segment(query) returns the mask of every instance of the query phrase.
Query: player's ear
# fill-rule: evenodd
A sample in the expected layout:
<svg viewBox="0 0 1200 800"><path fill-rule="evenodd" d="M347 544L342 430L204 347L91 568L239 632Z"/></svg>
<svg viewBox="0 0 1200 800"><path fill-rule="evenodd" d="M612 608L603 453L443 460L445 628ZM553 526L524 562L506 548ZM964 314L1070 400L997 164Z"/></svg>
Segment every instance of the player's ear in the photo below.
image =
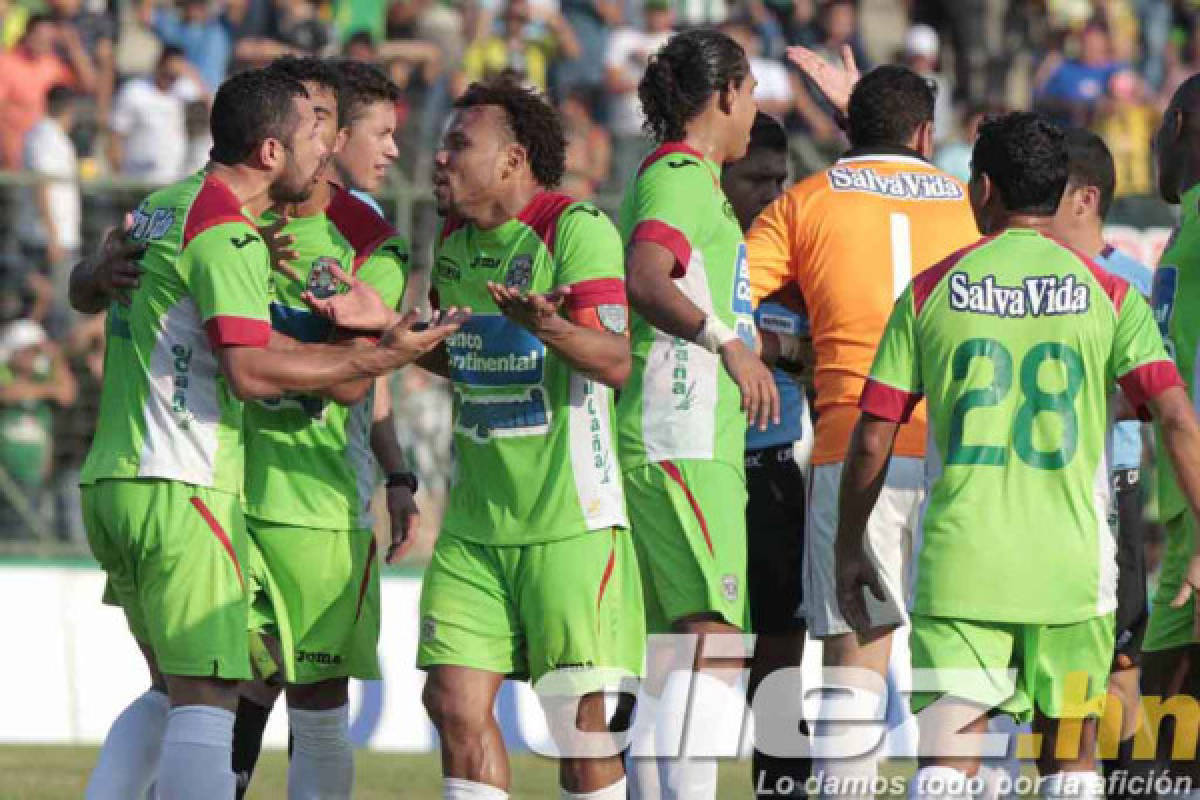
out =
<svg viewBox="0 0 1200 800"><path fill-rule="evenodd" d="M256 149L256 155L260 165L269 170L274 169L281 164L285 156L285 149L282 142L278 138L268 137L261 141Z"/></svg>
<svg viewBox="0 0 1200 800"><path fill-rule="evenodd" d="M717 105L719 110L723 113L728 115L732 113L736 94L738 88L731 82L716 93Z"/></svg>
<svg viewBox="0 0 1200 800"><path fill-rule="evenodd" d="M925 159L932 159L934 154L934 121L930 119L919 124L914 137L917 152Z"/></svg>
<svg viewBox="0 0 1200 800"><path fill-rule="evenodd" d="M343 127L338 129L335 139L332 153L340 152L344 148L349 136L349 127Z"/></svg>
<svg viewBox="0 0 1200 800"><path fill-rule="evenodd" d="M517 143L513 142L507 146L502 169L502 176L505 178L517 173L528 160L528 154L524 147Z"/></svg>

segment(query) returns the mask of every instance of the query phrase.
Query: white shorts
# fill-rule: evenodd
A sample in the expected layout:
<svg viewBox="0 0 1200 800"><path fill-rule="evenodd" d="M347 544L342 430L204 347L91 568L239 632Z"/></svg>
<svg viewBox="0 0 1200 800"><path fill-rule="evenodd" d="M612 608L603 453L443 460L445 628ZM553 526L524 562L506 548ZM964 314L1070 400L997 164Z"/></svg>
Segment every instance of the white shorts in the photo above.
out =
<svg viewBox="0 0 1200 800"><path fill-rule="evenodd" d="M872 627L899 626L907 624L906 604L912 577L912 559L916 529L924 493L924 460L910 457L892 457L878 501L866 522L866 552L880 573L888 600L881 603L869 592L864 592ZM839 487L844 464L815 465L810 470L803 570L803 603L796 613L806 617L810 635L820 638L847 633L852 630L842 616L837 602L835 552Z"/></svg>

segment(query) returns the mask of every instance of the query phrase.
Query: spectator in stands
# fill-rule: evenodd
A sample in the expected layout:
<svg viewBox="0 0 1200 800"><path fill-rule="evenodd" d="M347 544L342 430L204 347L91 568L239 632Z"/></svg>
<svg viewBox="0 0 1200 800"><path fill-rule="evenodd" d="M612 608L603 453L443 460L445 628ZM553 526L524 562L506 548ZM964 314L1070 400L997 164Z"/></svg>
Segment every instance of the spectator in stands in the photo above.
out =
<svg viewBox="0 0 1200 800"><path fill-rule="evenodd" d="M269 28L256 35L246 35L237 40L234 49L234 59L239 64L251 67L261 67L280 57L287 55L319 55L333 42L333 36L329 26L317 16L316 6L308 0L275 0Z"/></svg>
<svg viewBox="0 0 1200 800"><path fill-rule="evenodd" d="M75 147L68 135L76 111L76 95L69 89L57 85L46 94L46 116L29 131L24 140L22 168L37 175L41 179L24 190L17 214L16 232L21 256L21 267L29 272L35 270L49 277L54 288L56 307L65 312L67 308L67 289L71 267L78 260L81 243L81 201L78 183L78 162Z"/></svg>
<svg viewBox="0 0 1200 800"><path fill-rule="evenodd" d="M575 88L568 91L559 106L567 142L566 157L566 169L562 184L562 191L578 199L590 199L595 195L596 189L608 179L611 166L611 141L607 131L596 122L590 111L598 104L592 92L582 88Z"/></svg>
<svg viewBox="0 0 1200 800"><path fill-rule="evenodd" d="M112 115L108 154L109 163L113 170L129 177L159 184L169 183L182 177L187 145L185 122L186 103L204 98L203 81L178 47L165 46L152 76L131 78L123 85L116 98Z"/></svg>
<svg viewBox="0 0 1200 800"><path fill-rule="evenodd" d="M185 107L185 127L187 139L187 145L181 173L185 175L191 174L205 167L209 160L209 154L213 143L209 123L209 112L207 99L188 102Z"/></svg>
<svg viewBox="0 0 1200 800"><path fill-rule="evenodd" d="M0 499L0 533L6 537L21 538L42 533L46 525L41 509L52 461L52 404L65 407L74 403L77 386L60 349L47 336L41 325L32 319L22 318L11 321L0 329Z"/></svg>
<svg viewBox="0 0 1200 800"><path fill-rule="evenodd" d="M1105 24L1095 20L1085 26L1079 36L1079 58L1065 59L1053 52L1039 68L1036 83L1035 108L1065 125L1087 126L1091 122L1098 103L1103 99L1110 80L1124 66L1113 59L1111 38Z"/></svg>
<svg viewBox="0 0 1200 800"><path fill-rule="evenodd" d="M7 50L16 46L25 30L30 14L29 8L23 4L12 0L0 0L0 51Z"/></svg>
<svg viewBox="0 0 1200 800"><path fill-rule="evenodd" d="M140 13L141 21L159 36L164 44L180 48L202 76L207 93L214 93L226 75L232 52L231 34L209 0L181 0L178 9L157 5L161 0L141 0Z"/></svg>
<svg viewBox="0 0 1200 800"><path fill-rule="evenodd" d="M491 77L507 71L514 73L525 83L543 91L548 89L551 62L556 58L573 59L578 57L580 52L578 42L570 26L560 13L543 5L534 5L528 0L508 0L503 15L501 33L484 37L470 45L465 52L463 67L455 93L460 93L469 83ZM531 23L542 23L547 33L531 35L528 29Z"/></svg>
<svg viewBox="0 0 1200 800"><path fill-rule="evenodd" d="M71 86L84 93L92 91L95 85L95 75L91 60L83 50L78 37L69 28L64 32L46 15L32 15L17 47L0 54L0 151L5 169L22 169L22 151L26 135L45 114L47 93L56 85ZM55 51L60 46L69 53L69 61L64 61Z"/></svg>
<svg viewBox="0 0 1200 800"><path fill-rule="evenodd" d="M1093 129L1107 144L1115 161L1116 179L1115 197L1122 198L1134 195L1148 195L1154 193L1156 188L1152 164L1151 142L1159 122L1159 113L1148 101L1148 91L1143 81L1134 71L1127 69L1115 73L1109 81L1107 102L1101 104Z"/></svg>
<svg viewBox="0 0 1200 800"><path fill-rule="evenodd" d="M778 118L790 112L795 104L792 81L785 66L780 61L763 57L762 41L756 29L747 23L730 21L720 26L720 30L735 40L747 54L751 71L757 82L754 94L759 110Z"/></svg>
<svg viewBox="0 0 1200 800"><path fill-rule="evenodd" d="M94 96L98 120L102 120L108 115L115 85L115 69L114 48L116 36L115 20L107 13L85 10L82 6L82 0L46 0L50 15L59 27L60 39L56 47L57 55L70 64L73 46L68 40L77 39L82 51L91 55L95 75Z"/></svg>
<svg viewBox="0 0 1200 800"><path fill-rule="evenodd" d="M579 44L580 53L576 58L560 63L557 78L559 88L564 95L576 86L592 90L602 87L605 80L605 56L611 31L620 24L623 16L623 4L618 0L561 0L561 12L572 29Z"/></svg>
<svg viewBox="0 0 1200 800"><path fill-rule="evenodd" d="M902 58L902 62L915 72L930 81L936 88L934 114L934 140L936 147L946 143L953 137L953 117L952 90L948 79L938 69L940 57L940 40L936 31L928 25L917 24L910 27L905 36Z"/></svg>

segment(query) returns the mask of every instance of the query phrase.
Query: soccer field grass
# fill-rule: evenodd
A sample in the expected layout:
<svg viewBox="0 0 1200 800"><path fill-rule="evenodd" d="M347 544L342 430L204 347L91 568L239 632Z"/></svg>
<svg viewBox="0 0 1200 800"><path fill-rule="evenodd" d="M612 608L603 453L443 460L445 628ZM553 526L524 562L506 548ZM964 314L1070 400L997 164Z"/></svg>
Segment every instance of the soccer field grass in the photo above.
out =
<svg viewBox="0 0 1200 800"><path fill-rule="evenodd" d="M87 777L95 761L97 749L84 747L0 746L0 800L76 800L82 796ZM360 752L356 754L356 781L354 797L358 800L371 800L403 798L407 800L440 800L440 768L438 754L407 754ZM552 761L535 756L513 756L511 797L518 798L558 798L556 769ZM286 797L287 756L283 751L271 750L264 753L248 797L252 800L272 800ZM726 761L721 764L719 798L745 798L749 796L749 761Z"/></svg>

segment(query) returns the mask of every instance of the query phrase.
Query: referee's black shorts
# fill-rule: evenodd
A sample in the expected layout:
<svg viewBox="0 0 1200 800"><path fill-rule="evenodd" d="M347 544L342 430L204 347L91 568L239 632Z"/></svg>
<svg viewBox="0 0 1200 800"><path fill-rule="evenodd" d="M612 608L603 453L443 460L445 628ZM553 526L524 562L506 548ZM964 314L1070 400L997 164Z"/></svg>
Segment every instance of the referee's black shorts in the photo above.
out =
<svg viewBox="0 0 1200 800"><path fill-rule="evenodd" d="M746 452L745 456L748 502L746 511L748 547L747 575L751 620L754 634L774 635L804 630L804 620L795 616L802 599L802 571L806 501L806 483L801 469L793 457L793 445L785 444Z"/></svg>

